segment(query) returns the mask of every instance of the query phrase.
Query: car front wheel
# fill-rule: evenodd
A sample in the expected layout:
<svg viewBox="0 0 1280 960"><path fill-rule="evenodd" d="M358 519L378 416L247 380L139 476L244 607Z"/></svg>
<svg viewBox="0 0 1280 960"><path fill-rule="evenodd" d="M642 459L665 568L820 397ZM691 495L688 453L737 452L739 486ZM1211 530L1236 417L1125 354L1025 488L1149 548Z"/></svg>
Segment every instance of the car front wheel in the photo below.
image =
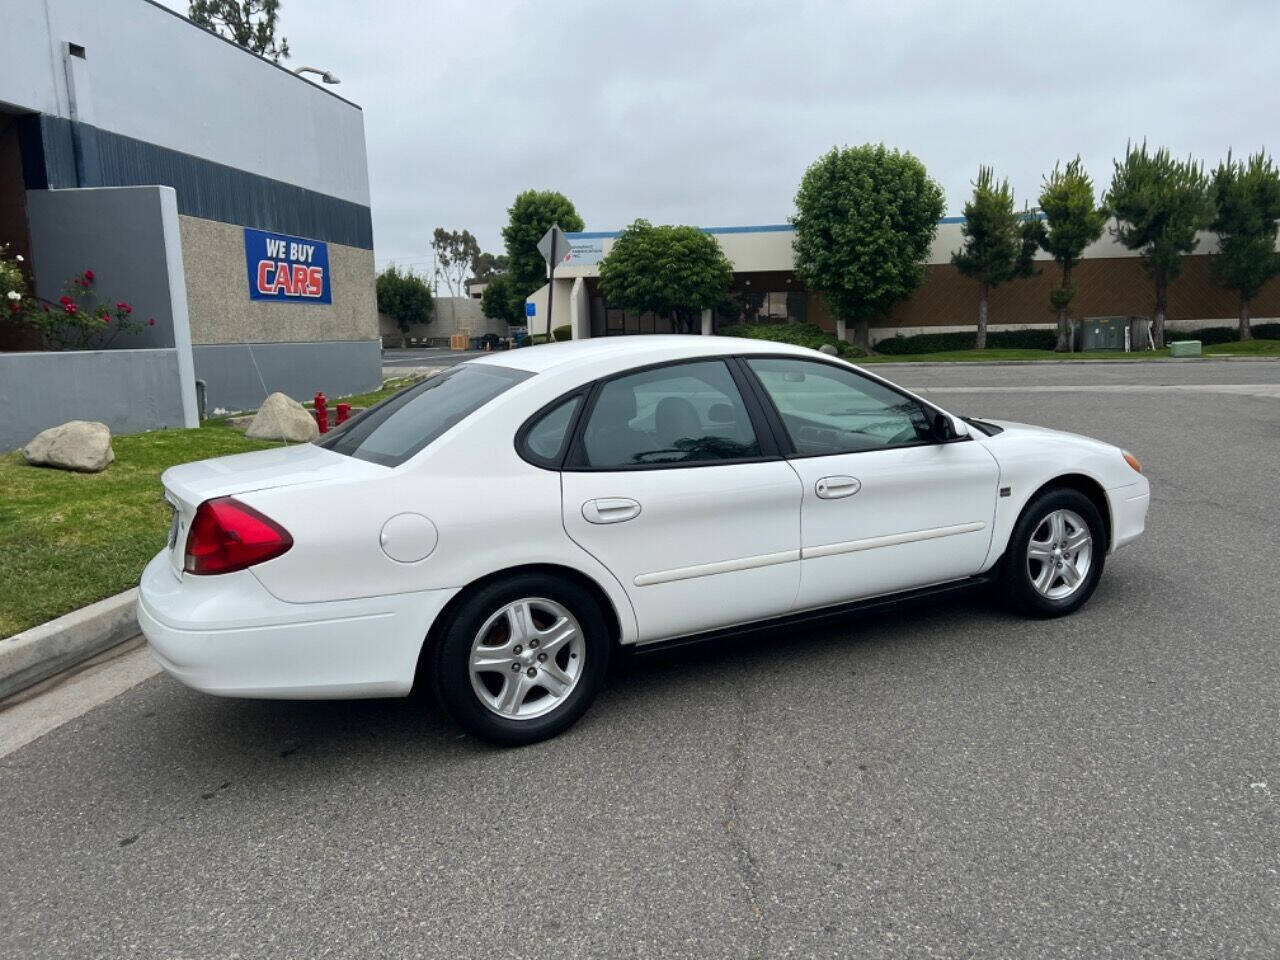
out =
<svg viewBox="0 0 1280 960"><path fill-rule="evenodd" d="M611 646L603 616L593 596L573 582L541 574L523 574L485 586L466 599L452 614L435 649L433 674L438 698L450 715L468 732L494 743L510 746L529 744L557 735L575 722L594 700L606 674Z"/></svg>
<svg viewBox="0 0 1280 960"><path fill-rule="evenodd" d="M1003 580L1005 593L1012 606L1028 616L1053 617L1069 614L1083 606L1095 589L1102 573L1106 550L1106 531L1101 517L1092 500L1074 489L1059 488L1041 492L1026 508L1013 529L1005 559Z"/></svg>

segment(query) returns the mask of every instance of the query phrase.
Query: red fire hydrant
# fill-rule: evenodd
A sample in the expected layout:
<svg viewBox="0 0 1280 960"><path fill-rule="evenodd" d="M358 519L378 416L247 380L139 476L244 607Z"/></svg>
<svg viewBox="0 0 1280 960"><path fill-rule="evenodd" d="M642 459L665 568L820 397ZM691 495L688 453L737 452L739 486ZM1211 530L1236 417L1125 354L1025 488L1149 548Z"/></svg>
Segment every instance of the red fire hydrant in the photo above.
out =
<svg viewBox="0 0 1280 960"><path fill-rule="evenodd" d="M314 397L315 416L320 434L326 434L329 428L329 424L327 406L327 401L323 392L317 392Z"/></svg>
<svg viewBox="0 0 1280 960"><path fill-rule="evenodd" d="M336 405L337 416L335 425L339 425L345 422L350 417L350 404L341 402Z"/></svg>

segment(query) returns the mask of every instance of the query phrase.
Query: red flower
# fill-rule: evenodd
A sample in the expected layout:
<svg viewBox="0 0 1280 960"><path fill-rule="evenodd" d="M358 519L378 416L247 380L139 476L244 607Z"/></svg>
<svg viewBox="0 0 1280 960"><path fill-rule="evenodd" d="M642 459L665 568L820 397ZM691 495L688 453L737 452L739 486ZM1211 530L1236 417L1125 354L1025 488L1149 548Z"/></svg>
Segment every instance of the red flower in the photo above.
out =
<svg viewBox="0 0 1280 960"><path fill-rule="evenodd" d="M78 309L74 303L68 303L64 305L64 311L69 315L74 315Z"/></svg>
<svg viewBox="0 0 1280 960"><path fill-rule="evenodd" d="M132 310L131 306L126 302L120 302L116 304L116 309L126 314L130 314Z"/></svg>
<svg viewBox="0 0 1280 960"><path fill-rule="evenodd" d="M149 318L148 322L148 326L154 326L156 321L155 322L155 318Z"/></svg>
<svg viewBox="0 0 1280 960"><path fill-rule="evenodd" d="M20 308L19 302L15 301L10 301L9 305L11 312L17 312Z"/></svg>
<svg viewBox="0 0 1280 960"><path fill-rule="evenodd" d="M102 318L102 324L110 324L110 316L105 314Z"/></svg>
<svg viewBox="0 0 1280 960"><path fill-rule="evenodd" d="M86 270L83 275L85 281L89 283L93 282L95 276L92 270Z"/></svg>
<svg viewBox="0 0 1280 960"><path fill-rule="evenodd" d="M73 301L71 297L65 295L61 297L59 302L64 306L71 304Z"/></svg>

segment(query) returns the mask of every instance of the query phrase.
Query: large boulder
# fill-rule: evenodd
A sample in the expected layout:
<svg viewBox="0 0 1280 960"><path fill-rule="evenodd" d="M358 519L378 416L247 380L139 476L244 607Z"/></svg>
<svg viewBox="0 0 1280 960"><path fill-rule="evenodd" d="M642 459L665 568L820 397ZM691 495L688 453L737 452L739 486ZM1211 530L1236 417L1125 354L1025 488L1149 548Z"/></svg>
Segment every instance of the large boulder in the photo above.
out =
<svg viewBox="0 0 1280 960"><path fill-rule="evenodd" d="M101 472L114 460L110 430L105 423L74 420L42 431L23 448L23 457L32 465L53 467L82 472Z"/></svg>
<svg viewBox="0 0 1280 960"><path fill-rule="evenodd" d="M318 427L312 415L301 404L282 393L277 392L268 396L246 431L246 436L253 438L294 442L308 442L316 439L319 435Z"/></svg>

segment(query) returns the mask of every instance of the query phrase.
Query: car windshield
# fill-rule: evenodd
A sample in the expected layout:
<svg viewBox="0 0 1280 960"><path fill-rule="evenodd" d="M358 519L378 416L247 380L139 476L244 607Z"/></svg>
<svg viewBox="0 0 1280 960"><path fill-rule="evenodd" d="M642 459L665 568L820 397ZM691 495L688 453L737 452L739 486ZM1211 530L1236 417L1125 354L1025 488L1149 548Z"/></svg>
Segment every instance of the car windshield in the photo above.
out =
<svg viewBox="0 0 1280 960"><path fill-rule="evenodd" d="M467 363L429 378L386 399L317 441L318 445L341 454L388 466L397 466L424 448L443 433L511 387L534 374L529 372L488 364Z"/></svg>

